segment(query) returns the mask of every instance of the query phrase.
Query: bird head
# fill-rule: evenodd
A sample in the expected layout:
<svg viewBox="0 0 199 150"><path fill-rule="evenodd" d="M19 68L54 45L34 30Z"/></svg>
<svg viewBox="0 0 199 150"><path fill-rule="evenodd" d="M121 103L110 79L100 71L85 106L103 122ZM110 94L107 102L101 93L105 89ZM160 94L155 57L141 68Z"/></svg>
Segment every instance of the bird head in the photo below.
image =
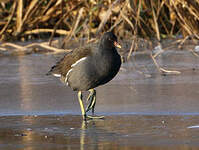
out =
<svg viewBox="0 0 199 150"><path fill-rule="evenodd" d="M111 47L116 47L121 48L121 45L117 42L117 38L113 32L108 32L104 33L104 34L101 39L100 44L101 46L106 47L113 48Z"/></svg>

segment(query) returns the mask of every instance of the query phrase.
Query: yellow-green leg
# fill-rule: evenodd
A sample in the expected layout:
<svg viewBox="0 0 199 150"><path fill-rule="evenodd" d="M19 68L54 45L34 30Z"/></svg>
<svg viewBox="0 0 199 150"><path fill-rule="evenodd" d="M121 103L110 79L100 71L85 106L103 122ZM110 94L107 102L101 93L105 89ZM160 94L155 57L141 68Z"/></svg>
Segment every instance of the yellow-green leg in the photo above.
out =
<svg viewBox="0 0 199 150"><path fill-rule="evenodd" d="M105 117L103 116L92 116L86 115L87 110L85 113L85 111L82 98L83 98L82 93L80 90L78 93L78 98L80 105L81 110L83 119L86 120L87 118L92 119L101 119ZM86 99L91 101L89 105L90 105L90 107L88 106L89 109L88 112L91 108L93 113L94 113L94 109L96 101L96 92L93 88L94 92L94 95L93 93L89 94L91 98L87 97L89 98Z"/></svg>
<svg viewBox="0 0 199 150"><path fill-rule="evenodd" d="M90 101L90 103L87 107L86 112L87 112L92 109L92 112L93 116L87 116L88 118L97 119L101 119L105 117L103 116L94 116L94 111L95 111L94 107L95 109L96 99L96 90L94 89L90 89L89 92L90 92L88 98L87 97L87 102Z"/></svg>
<svg viewBox="0 0 199 150"><path fill-rule="evenodd" d="M78 93L78 98L80 106L83 119L86 120L86 114L84 108L82 97L83 97L82 94L82 92L80 90Z"/></svg>
<svg viewBox="0 0 199 150"><path fill-rule="evenodd" d="M89 92L90 92L88 98L87 97L87 102L89 102L90 100L90 102L86 109L86 112L90 111L92 108L92 112L94 115L94 110L96 102L96 90L94 89L90 89Z"/></svg>

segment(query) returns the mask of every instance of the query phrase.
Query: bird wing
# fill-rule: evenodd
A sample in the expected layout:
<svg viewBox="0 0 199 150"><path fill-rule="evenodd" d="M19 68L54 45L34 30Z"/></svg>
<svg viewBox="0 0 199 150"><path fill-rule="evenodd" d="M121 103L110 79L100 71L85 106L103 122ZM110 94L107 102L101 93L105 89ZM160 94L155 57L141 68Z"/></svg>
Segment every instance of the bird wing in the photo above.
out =
<svg viewBox="0 0 199 150"><path fill-rule="evenodd" d="M84 57L87 57L88 55L92 55L91 47L83 47L81 48L77 48L75 49L71 52L67 54L59 61L55 64L47 74L47 75L54 74L56 76L65 77L67 73L72 67L72 65L76 63L79 60Z"/></svg>

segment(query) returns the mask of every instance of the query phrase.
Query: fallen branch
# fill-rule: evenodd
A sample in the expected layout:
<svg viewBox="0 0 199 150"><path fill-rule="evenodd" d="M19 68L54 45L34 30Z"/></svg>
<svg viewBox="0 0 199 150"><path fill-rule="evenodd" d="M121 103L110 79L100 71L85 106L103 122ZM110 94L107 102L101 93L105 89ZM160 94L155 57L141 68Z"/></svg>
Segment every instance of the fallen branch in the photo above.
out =
<svg viewBox="0 0 199 150"><path fill-rule="evenodd" d="M29 31L25 31L24 35L25 34L35 34L47 32L53 33L54 31L54 29L36 29ZM65 30L59 29L58 29L54 32L57 34L64 35L68 35L69 33L70 32Z"/></svg>
<svg viewBox="0 0 199 150"><path fill-rule="evenodd" d="M170 70L167 70L159 66L159 65L153 55L151 53L151 57L154 63L158 69L160 73L173 74L181 74L181 72L180 71L172 70L174 71Z"/></svg>
<svg viewBox="0 0 199 150"><path fill-rule="evenodd" d="M61 52L69 52L73 50L69 49L62 49L54 47L48 45L48 42L37 43L33 43L23 46L11 43L6 42L8 43L2 43L0 46L0 50L5 51L9 49L5 47L11 47L13 51L14 50L16 51L17 49L20 53L20 51L25 51L30 49L31 48L40 47L45 49L48 50L58 53Z"/></svg>

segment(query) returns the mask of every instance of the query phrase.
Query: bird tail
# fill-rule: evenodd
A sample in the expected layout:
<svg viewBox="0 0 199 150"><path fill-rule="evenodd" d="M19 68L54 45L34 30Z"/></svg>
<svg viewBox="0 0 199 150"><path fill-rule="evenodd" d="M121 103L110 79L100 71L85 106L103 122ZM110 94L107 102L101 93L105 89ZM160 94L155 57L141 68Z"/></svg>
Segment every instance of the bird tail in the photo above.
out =
<svg viewBox="0 0 199 150"><path fill-rule="evenodd" d="M52 75L53 72L56 66L52 66L50 70L45 74L47 75Z"/></svg>
<svg viewBox="0 0 199 150"><path fill-rule="evenodd" d="M48 71L46 74L47 76L52 74L51 71Z"/></svg>
<svg viewBox="0 0 199 150"><path fill-rule="evenodd" d="M46 75L59 74L60 74L59 70L57 65L53 66L46 74Z"/></svg>

